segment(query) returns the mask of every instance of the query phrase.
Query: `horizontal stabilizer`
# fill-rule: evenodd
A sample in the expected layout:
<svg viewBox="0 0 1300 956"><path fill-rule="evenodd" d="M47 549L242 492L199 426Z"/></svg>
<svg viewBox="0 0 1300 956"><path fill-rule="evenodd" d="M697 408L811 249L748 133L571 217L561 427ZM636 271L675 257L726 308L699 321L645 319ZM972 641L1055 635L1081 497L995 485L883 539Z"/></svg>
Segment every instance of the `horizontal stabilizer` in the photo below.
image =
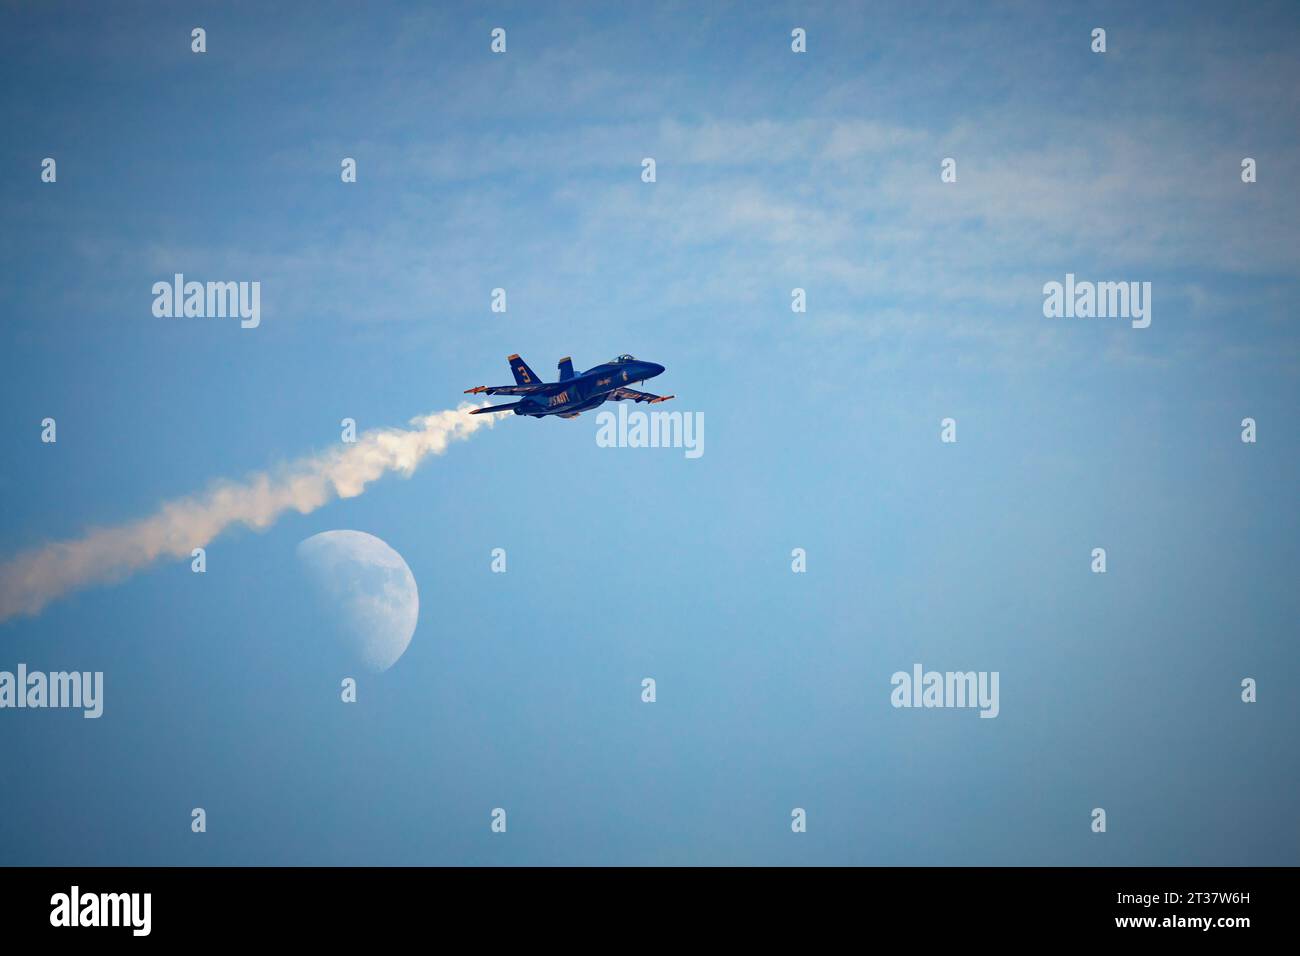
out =
<svg viewBox="0 0 1300 956"><path fill-rule="evenodd" d="M523 403L521 402L508 403L510 404L483 407L472 410L469 414L480 414L510 410L514 409Z"/></svg>

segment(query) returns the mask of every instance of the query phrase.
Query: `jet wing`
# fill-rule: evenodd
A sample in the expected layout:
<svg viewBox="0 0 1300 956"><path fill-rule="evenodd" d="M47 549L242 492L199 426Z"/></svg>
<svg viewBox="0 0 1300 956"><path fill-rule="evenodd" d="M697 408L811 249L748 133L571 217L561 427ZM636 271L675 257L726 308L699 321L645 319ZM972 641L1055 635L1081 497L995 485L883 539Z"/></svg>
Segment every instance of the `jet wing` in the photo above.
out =
<svg viewBox="0 0 1300 956"><path fill-rule="evenodd" d="M480 386L465 390L465 394L512 395L548 395L563 389L565 383L537 383L524 385L520 384L504 386Z"/></svg>
<svg viewBox="0 0 1300 956"><path fill-rule="evenodd" d="M617 401L630 400L640 403L644 402L657 403L666 401L675 397L674 395L660 396L624 387L620 387L608 393L608 399Z"/></svg>

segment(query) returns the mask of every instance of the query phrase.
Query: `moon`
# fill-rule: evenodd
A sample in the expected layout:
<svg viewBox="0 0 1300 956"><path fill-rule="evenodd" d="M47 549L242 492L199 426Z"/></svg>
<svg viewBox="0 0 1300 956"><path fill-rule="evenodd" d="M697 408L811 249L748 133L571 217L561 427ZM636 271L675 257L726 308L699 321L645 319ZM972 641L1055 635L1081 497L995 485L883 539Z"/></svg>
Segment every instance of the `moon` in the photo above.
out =
<svg viewBox="0 0 1300 956"><path fill-rule="evenodd" d="M419 611L418 589L411 571L401 555L378 537L356 530L331 530L314 535L300 542L296 553L316 593L321 608L331 620L343 646L369 670L379 673L388 669L405 653L416 627Z"/></svg>

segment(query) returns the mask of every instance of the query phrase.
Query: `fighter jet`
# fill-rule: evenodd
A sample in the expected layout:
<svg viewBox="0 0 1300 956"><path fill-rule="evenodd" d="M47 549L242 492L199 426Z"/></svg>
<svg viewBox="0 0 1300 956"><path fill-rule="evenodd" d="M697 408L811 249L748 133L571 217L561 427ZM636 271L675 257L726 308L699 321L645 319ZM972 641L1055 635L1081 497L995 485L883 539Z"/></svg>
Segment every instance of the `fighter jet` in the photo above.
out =
<svg viewBox="0 0 1300 956"><path fill-rule="evenodd" d="M466 390L464 394L478 394L524 396L518 402L475 409L472 414L512 410L516 414L539 418L554 415L564 418L575 418L583 411L595 408L607 401L633 401L639 403L658 403L672 399L674 395L660 396L636 390L628 386L647 380L664 372L664 365L638 360L626 353L576 375L571 358L567 357L558 362L559 380L554 383L544 383L517 354L508 357L516 384L509 386L480 386Z"/></svg>

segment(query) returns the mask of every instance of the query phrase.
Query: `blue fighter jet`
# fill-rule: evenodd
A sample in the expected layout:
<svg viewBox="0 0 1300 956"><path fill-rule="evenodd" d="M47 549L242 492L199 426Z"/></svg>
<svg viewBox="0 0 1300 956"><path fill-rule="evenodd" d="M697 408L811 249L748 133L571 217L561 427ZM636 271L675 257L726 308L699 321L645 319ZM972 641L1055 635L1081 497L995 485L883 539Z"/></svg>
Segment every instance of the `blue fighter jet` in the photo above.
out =
<svg viewBox="0 0 1300 956"><path fill-rule="evenodd" d="M523 396L518 402L475 409L472 414L512 410L515 414L540 418L551 415L573 419L583 411L598 407L606 401L663 402L675 396L659 396L633 389L630 385L644 381L665 372L664 365L638 360L626 354L576 375L571 358L566 357L558 362L559 380L554 383L544 383L517 354L508 357L516 384L509 386L481 386L465 390L465 394L478 394Z"/></svg>

